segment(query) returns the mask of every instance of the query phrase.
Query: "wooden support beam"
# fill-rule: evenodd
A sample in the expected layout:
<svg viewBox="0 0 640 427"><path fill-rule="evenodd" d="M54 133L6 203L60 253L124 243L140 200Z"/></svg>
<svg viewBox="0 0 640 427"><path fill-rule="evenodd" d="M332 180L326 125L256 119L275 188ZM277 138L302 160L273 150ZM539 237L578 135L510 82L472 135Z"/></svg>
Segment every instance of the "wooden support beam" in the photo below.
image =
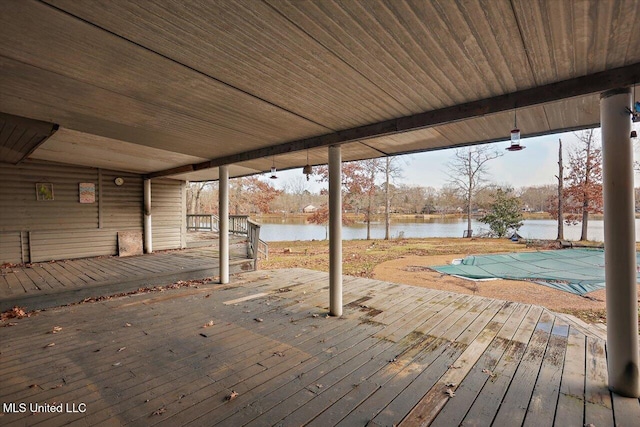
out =
<svg viewBox="0 0 640 427"><path fill-rule="evenodd" d="M332 133L285 143L212 159L204 162L151 173L149 177L153 178L206 169L262 158L310 149L342 144L350 142L417 130L500 112L558 101L563 99L592 94L620 87L626 87L640 82L640 62L631 65L515 92L443 108L348 129Z"/></svg>

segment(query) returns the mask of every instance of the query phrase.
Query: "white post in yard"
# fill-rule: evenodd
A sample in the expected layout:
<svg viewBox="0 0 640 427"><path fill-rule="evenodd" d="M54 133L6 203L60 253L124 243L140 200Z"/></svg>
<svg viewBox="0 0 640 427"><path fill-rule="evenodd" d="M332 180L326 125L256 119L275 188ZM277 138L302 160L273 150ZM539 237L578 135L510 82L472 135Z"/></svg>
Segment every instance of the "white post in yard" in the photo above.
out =
<svg viewBox="0 0 640 427"><path fill-rule="evenodd" d="M341 175L341 150L340 146L329 146L329 238L330 254L329 258L330 264L330 315L335 316L342 316L342 211L341 188L342 184Z"/></svg>
<svg viewBox="0 0 640 427"><path fill-rule="evenodd" d="M229 283L229 200L228 196L229 190L229 175L228 166L219 166L219 260L220 282L221 284L225 284Z"/></svg>
<svg viewBox="0 0 640 427"><path fill-rule="evenodd" d="M151 179L144 179L144 226L143 230L144 236L144 253L153 253L152 240L152 233L151 190Z"/></svg>
<svg viewBox="0 0 640 427"><path fill-rule="evenodd" d="M602 136L604 212L605 268L607 323L607 352L609 387L615 393L629 397L640 397L640 388L638 338L638 304L635 235L635 214L634 191L633 149L630 137L631 121L627 108L631 106L631 92L628 88L607 91L601 94L600 103Z"/></svg>

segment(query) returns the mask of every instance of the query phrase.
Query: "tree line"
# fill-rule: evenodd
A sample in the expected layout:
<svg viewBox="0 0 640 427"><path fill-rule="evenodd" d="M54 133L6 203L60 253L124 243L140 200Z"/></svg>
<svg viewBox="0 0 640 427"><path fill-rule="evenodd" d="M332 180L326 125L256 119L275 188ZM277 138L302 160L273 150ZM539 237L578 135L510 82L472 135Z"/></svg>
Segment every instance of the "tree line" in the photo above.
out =
<svg viewBox="0 0 640 427"><path fill-rule="evenodd" d="M602 212L602 156L597 132L592 130L576 133L578 143L566 150L567 159L566 165L562 158L563 149L560 141L557 184L530 186L516 189L504 187L490 181L489 172L491 161L503 155L489 144L456 149L446 169L449 181L441 188L403 184L402 169L407 166L399 156L342 163L343 208L346 213L359 214L368 225L375 218L385 217L388 226L391 214L423 215L428 214L459 214L468 217L468 233L471 237L471 217L493 221L501 210L513 224L504 231L515 230L524 212L543 212L559 220L559 238L563 238L561 225L582 223L582 239L586 239L589 214ZM275 213L286 215L300 213L306 208L312 222L325 223L328 217L328 196L325 190L310 192L306 180L301 175L287 181L281 190L276 188L272 181L260 176L230 179L230 213L249 215ZM189 183L187 194L189 213L217 213L217 182ZM328 170L326 166L314 167L314 180L324 183L328 181ZM503 235L501 227L496 234Z"/></svg>

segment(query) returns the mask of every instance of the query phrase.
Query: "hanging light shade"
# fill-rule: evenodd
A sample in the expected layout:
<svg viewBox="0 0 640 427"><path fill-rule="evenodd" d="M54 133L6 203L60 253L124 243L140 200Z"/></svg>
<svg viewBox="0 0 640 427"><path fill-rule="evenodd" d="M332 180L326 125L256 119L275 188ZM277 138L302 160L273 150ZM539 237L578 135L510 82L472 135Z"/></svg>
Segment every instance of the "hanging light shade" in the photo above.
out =
<svg viewBox="0 0 640 427"><path fill-rule="evenodd" d="M521 135L520 130L517 126L517 114L515 109L514 112L514 127L511 131L510 136L511 146L505 149L508 151L519 151L525 148L524 146L520 145L520 141Z"/></svg>
<svg viewBox="0 0 640 427"><path fill-rule="evenodd" d="M313 172L312 167L309 163L309 158L308 149L307 152L307 163L303 168L303 174L307 175L306 176L306 180L309 181L310 178L309 177Z"/></svg>
<svg viewBox="0 0 640 427"><path fill-rule="evenodd" d="M307 181L309 181L310 177L309 176L313 173L312 166L308 164L303 167L303 174L307 175L306 176Z"/></svg>
<svg viewBox="0 0 640 427"><path fill-rule="evenodd" d="M276 170L277 172L275 165L275 157L273 158L273 162L270 172L271 170L271 174L270 179L277 179Z"/></svg>

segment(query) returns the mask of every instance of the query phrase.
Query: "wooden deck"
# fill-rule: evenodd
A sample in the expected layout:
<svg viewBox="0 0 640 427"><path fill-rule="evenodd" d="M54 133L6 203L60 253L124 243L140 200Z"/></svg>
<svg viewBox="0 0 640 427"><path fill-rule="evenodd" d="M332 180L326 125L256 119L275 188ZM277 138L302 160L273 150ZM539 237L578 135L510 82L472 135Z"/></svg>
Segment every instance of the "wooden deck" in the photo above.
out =
<svg viewBox="0 0 640 427"><path fill-rule="evenodd" d="M327 318L328 274L305 269L245 272L231 285L213 285L117 298L106 301L48 310L0 329L0 400L4 403L60 403L86 407L85 413L3 413L0 424L7 426L30 425L143 425L238 426L249 425L376 426L451 425L638 426L640 407L638 399L623 398L608 392L605 341L541 307L357 278L345 277L345 315L341 318ZM63 328L53 335L54 326Z"/></svg>
<svg viewBox="0 0 640 427"><path fill-rule="evenodd" d="M133 290L139 287L169 284L178 280L197 279L219 275L218 250L214 240L201 241L206 247L199 246L192 249L169 251L162 251L147 255L128 257L103 257L36 263L28 265L0 268L0 312L15 305L25 306L29 309L50 307L78 301L84 298ZM247 259L245 238L232 236L230 247L231 273L253 269L253 261Z"/></svg>

